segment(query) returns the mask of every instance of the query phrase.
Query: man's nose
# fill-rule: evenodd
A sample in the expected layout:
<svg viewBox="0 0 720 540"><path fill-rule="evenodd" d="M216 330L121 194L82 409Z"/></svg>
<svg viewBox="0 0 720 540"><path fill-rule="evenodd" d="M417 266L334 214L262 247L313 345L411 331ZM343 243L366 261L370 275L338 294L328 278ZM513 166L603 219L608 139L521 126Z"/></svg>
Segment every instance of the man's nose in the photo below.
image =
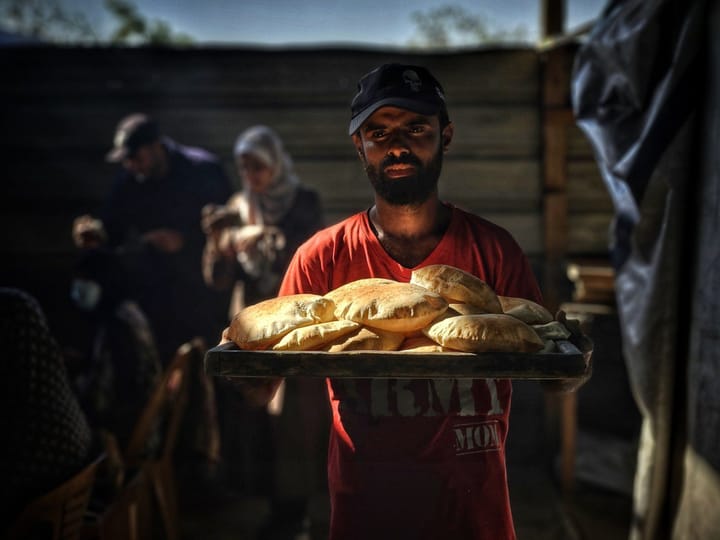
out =
<svg viewBox="0 0 720 540"><path fill-rule="evenodd" d="M131 158L126 158L122 163L123 167L130 172L134 174L138 173L138 164L136 160Z"/></svg>
<svg viewBox="0 0 720 540"><path fill-rule="evenodd" d="M387 153L395 156L399 156L404 155L410 153L410 151L408 143L407 138L404 133L398 131L391 133L388 143Z"/></svg>

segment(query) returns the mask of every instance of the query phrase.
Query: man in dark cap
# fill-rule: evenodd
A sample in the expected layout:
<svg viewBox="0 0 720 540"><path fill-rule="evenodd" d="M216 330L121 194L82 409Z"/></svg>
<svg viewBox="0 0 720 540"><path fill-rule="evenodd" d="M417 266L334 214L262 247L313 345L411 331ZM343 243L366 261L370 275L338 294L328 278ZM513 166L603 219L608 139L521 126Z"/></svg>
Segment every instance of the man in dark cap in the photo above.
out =
<svg viewBox="0 0 720 540"><path fill-rule="evenodd" d="M166 172L167 162L166 155L160 142L161 137L156 122L144 114L136 113L128 116L121 121L116 130L113 147L106 156L107 161L120 163L141 181L149 177L162 177Z"/></svg>
<svg viewBox="0 0 720 540"><path fill-rule="evenodd" d="M398 539L506 540L515 538L506 473L505 452L512 388L508 379L446 379L329 379L328 388L333 417L328 453L328 478L331 501L330 540ZM365 278L385 278L409 283L413 270L436 263L457 267L485 281L499 295L522 297L542 304L541 293L527 259L510 233L495 224L439 199L438 186L444 155L449 149L454 133L442 86L425 67L387 63L363 76L351 106L350 135L374 191L374 204L368 209L317 233L296 251L279 290L281 295L304 293L325 294L349 282ZM271 397L279 381L248 382L241 388L260 401Z"/></svg>
<svg viewBox="0 0 720 540"><path fill-rule="evenodd" d="M223 204L233 192L232 187L218 159L203 149L184 146L161 134L156 122L146 114L134 113L121 120L116 129L113 146L105 158L110 162L122 164L100 218L87 215L78 217L73 224L73 239L80 248L89 248L104 245L119 249L133 281L139 303L150 321L163 362L168 362L179 345L195 336L201 336L213 342L227 320L227 298L222 294L208 289L202 279L201 258L205 237L201 227L201 209L208 203Z"/></svg>

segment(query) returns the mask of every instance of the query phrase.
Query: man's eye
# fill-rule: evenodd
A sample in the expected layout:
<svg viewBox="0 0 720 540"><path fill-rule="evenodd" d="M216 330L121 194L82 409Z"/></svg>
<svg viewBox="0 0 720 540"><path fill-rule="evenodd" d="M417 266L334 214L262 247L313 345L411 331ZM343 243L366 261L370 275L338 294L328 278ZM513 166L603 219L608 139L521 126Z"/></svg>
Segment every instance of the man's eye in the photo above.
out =
<svg viewBox="0 0 720 540"><path fill-rule="evenodd" d="M385 136L386 134L387 133L383 130L374 130L372 133L372 137L375 138L381 138Z"/></svg>
<svg viewBox="0 0 720 540"><path fill-rule="evenodd" d="M410 133L416 134L423 133L424 131L424 126L420 125L414 125L409 128Z"/></svg>

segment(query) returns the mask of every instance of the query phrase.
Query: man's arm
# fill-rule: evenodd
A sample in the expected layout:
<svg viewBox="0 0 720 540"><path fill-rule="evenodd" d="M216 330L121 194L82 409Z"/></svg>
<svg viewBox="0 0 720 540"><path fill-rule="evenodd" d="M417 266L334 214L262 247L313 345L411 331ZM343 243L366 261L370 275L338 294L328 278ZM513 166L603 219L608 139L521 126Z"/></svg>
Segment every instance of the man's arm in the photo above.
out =
<svg viewBox="0 0 720 540"><path fill-rule="evenodd" d="M592 374L592 359L593 345L592 341L587 335L583 333L577 320L573 319L567 319L565 311L559 310L556 315L555 319L571 332L571 336L567 339L582 353L586 368L585 375L578 378L541 381L544 390L562 393L576 391L590 379Z"/></svg>
<svg viewBox="0 0 720 540"><path fill-rule="evenodd" d="M250 405L261 407L267 405L274 397L284 378L248 378L230 377L226 378L227 383L242 393ZM324 294L324 292L318 292L317 289L321 288L317 283L313 285L308 276L313 274L307 272L307 268L303 260L303 250L299 249L293 256L283 279L278 296L307 292L315 294ZM223 332L221 344L230 342L227 334L228 328Z"/></svg>

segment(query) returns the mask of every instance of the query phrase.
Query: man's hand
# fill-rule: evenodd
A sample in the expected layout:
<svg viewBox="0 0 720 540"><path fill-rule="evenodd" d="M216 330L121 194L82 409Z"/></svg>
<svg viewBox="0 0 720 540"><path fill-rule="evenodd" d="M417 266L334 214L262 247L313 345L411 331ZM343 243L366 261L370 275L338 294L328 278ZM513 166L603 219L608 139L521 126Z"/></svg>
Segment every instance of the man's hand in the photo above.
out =
<svg viewBox="0 0 720 540"><path fill-rule="evenodd" d="M77 247L85 249L90 249L97 248L103 245L107 239L107 235L102 221L87 214L78 217L74 220L72 230L72 237L74 242Z"/></svg>
<svg viewBox="0 0 720 540"><path fill-rule="evenodd" d="M241 393L246 401L250 406L259 408L266 406L272 400L281 384L283 379L281 378L225 377L225 382L231 387ZM222 333L220 345L227 343L231 341L228 337L228 327Z"/></svg>
<svg viewBox="0 0 720 540"><path fill-rule="evenodd" d="M245 377L226 377L225 380L228 385L242 394L247 404L255 408L259 408L267 406L272 400L281 384L283 379L279 378Z"/></svg>
<svg viewBox="0 0 720 540"><path fill-rule="evenodd" d="M555 392L572 392L577 390L591 378L592 372L592 360L593 344L590 338L582 332L579 321L575 319L567 319L565 311L559 310L556 315L555 319L571 332L571 336L567 339L578 348L582 354L586 367L585 374L581 377L555 380L542 382L543 388L548 391Z"/></svg>
<svg viewBox="0 0 720 540"><path fill-rule="evenodd" d="M150 230L142 236L142 241L151 245L160 251L167 253L175 253L181 250L184 244L184 239L181 233L173 229L165 228Z"/></svg>

